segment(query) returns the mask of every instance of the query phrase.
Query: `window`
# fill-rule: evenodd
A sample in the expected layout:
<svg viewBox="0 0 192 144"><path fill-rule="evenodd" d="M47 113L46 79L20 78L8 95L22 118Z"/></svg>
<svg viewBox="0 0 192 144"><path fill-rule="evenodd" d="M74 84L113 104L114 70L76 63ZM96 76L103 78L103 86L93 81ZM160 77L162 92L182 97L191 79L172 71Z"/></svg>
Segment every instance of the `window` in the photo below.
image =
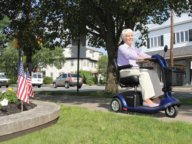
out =
<svg viewBox="0 0 192 144"><path fill-rule="evenodd" d="M62 62L62 67L64 67L64 62Z"/></svg>
<svg viewBox="0 0 192 144"><path fill-rule="evenodd" d="M96 61L95 63L95 69L96 67Z"/></svg>
<svg viewBox="0 0 192 144"><path fill-rule="evenodd" d="M53 67L53 64L50 64L50 67Z"/></svg>
<svg viewBox="0 0 192 144"><path fill-rule="evenodd" d="M154 40L154 47L157 47L157 37L155 37Z"/></svg>
<svg viewBox="0 0 192 144"><path fill-rule="evenodd" d="M84 66L86 66L86 59L84 59Z"/></svg>
<svg viewBox="0 0 192 144"><path fill-rule="evenodd" d="M174 39L175 43L173 44L177 43L181 43L190 41L190 30L188 30L186 31L177 32L173 35L175 36Z"/></svg>
<svg viewBox="0 0 192 144"><path fill-rule="evenodd" d="M158 39L158 46L161 46L161 36L159 36Z"/></svg>
<svg viewBox="0 0 192 144"><path fill-rule="evenodd" d="M187 31L185 31L185 41L189 41L189 32Z"/></svg>
<svg viewBox="0 0 192 144"><path fill-rule="evenodd" d="M62 78L66 78L67 76L67 74L63 74Z"/></svg>
<svg viewBox="0 0 192 144"><path fill-rule="evenodd" d="M155 47L153 45L153 38L151 38L151 47Z"/></svg>
<svg viewBox="0 0 192 144"><path fill-rule="evenodd" d="M94 57L94 52L92 52L92 57Z"/></svg>
<svg viewBox="0 0 192 144"><path fill-rule="evenodd" d="M181 32L180 34L181 38L181 42L184 42L184 32Z"/></svg>
<svg viewBox="0 0 192 144"><path fill-rule="evenodd" d="M95 62L92 62L92 69L93 67L93 63Z"/></svg>
<svg viewBox="0 0 192 144"><path fill-rule="evenodd" d="M53 73L50 74L50 75L53 80Z"/></svg>
<svg viewBox="0 0 192 144"><path fill-rule="evenodd" d="M71 66L74 66L74 62L75 61L71 60Z"/></svg>
<svg viewBox="0 0 192 144"><path fill-rule="evenodd" d="M87 60L87 67L89 67L89 60Z"/></svg>
<svg viewBox="0 0 192 144"><path fill-rule="evenodd" d="M178 43L180 43L180 34L178 33L176 33L176 38L177 36L176 41Z"/></svg>

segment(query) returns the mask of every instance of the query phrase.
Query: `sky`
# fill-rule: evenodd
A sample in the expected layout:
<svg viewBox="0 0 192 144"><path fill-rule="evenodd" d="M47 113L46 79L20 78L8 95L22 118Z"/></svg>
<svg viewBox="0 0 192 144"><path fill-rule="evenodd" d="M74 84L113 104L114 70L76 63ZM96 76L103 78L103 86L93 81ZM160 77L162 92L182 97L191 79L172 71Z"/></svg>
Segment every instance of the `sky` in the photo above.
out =
<svg viewBox="0 0 192 144"><path fill-rule="evenodd" d="M182 14L181 17L178 17L174 16L174 23L175 23L188 20L191 19L192 19L192 17L190 17L186 14ZM151 28L155 28L165 25L170 25L171 21L169 18L168 20L163 23L162 25L154 24L149 24L148 27ZM88 48L98 51L102 52L104 55L107 55L107 51L103 48L97 48L86 46ZM140 32L134 32L134 36L135 40L133 41L137 40L138 36L139 38ZM133 44L134 46L134 43Z"/></svg>

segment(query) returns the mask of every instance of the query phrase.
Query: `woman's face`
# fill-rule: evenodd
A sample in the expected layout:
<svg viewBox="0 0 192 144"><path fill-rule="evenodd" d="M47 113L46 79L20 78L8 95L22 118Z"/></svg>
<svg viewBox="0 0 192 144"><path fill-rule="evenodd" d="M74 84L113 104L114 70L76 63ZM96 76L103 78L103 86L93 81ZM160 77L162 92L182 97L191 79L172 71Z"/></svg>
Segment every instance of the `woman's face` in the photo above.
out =
<svg viewBox="0 0 192 144"><path fill-rule="evenodd" d="M123 40L124 40L124 41L127 45L131 46L131 45L133 42L134 38L133 37L133 33L128 33Z"/></svg>

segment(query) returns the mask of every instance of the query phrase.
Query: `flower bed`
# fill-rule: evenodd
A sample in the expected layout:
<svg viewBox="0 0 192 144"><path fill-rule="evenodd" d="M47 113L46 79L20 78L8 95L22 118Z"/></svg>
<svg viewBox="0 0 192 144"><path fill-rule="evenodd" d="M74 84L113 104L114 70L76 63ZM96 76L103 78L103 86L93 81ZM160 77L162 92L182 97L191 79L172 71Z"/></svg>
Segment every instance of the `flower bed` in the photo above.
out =
<svg viewBox="0 0 192 144"><path fill-rule="evenodd" d="M21 101L17 98L16 93L16 91L12 91L11 87L10 89L9 87L8 91L5 91L0 94L0 116L3 116L17 113L21 112ZM24 102L23 103L23 111L29 110L37 106L37 105L30 102L30 104L28 104Z"/></svg>

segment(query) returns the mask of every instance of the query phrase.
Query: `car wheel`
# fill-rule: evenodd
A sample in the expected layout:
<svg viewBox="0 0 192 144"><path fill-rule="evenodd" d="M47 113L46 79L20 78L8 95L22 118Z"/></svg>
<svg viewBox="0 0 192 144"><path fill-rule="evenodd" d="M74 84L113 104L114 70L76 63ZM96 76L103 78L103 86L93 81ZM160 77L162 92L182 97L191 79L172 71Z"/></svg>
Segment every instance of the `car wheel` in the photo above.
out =
<svg viewBox="0 0 192 144"><path fill-rule="evenodd" d="M5 87L8 88L8 86Z"/></svg>
<svg viewBox="0 0 192 144"><path fill-rule="evenodd" d="M69 88L69 83L67 82L65 82L65 88Z"/></svg>
<svg viewBox="0 0 192 144"><path fill-rule="evenodd" d="M0 87L1 89L1 85Z"/></svg>
<svg viewBox="0 0 192 144"><path fill-rule="evenodd" d="M57 87L56 83L53 83L53 87L56 88L57 88Z"/></svg>
<svg viewBox="0 0 192 144"><path fill-rule="evenodd" d="M178 115L178 111L179 111L177 106L175 105L176 106L171 106L165 109L165 114L169 117L174 118Z"/></svg>
<svg viewBox="0 0 192 144"><path fill-rule="evenodd" d="M38 88L41 88L41 85L38 85Z"/></svg>
<svg viewBox="0 0 192 144"><path fill-rule="evenodd" d="M83 85L79 85L79 90L82 86Z"/></svg>
<svg viewBox="0 0 192 144"><path fill-rule="evenodd" d="M122 110L122 103L120 99L116 98L114 98L111 102L111 107L112 111L117 112L121 112Z"/></svg>

